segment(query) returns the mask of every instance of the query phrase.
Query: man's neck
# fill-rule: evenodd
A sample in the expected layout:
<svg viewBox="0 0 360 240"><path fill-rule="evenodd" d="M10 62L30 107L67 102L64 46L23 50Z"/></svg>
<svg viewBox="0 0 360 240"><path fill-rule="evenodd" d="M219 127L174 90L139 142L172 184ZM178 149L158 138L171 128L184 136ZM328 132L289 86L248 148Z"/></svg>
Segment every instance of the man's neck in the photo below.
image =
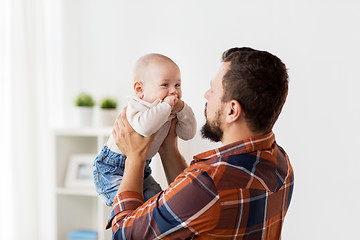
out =
<svg viewBox="0 0 360 240"><path fill-rule="evenodd" d="M224 129L223 137L221 141L223 145L227 145L235 142L251 138L257 136L261 135L262 134L257 134L253 132L247 127L236 125L234 125L226 129Z"/></svg>

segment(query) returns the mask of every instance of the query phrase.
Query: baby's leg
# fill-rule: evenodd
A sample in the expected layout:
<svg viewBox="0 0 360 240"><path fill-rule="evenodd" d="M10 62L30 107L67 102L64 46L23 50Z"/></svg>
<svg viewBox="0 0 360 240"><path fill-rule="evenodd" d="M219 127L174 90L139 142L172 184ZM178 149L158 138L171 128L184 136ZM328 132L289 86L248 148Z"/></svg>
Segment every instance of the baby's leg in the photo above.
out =
<svg viewBox="0 0 360 240"><path fill-rule="evenodd" d="M98 156L95 158L94 165L94 169L93 173L96 190L100 196L100 197L107 206L112 206L115 197L118 189L120 185L124 172L126 156L112 151L105 145ZM161 189L160 185L151 177L151 169L149 165L151 160L146 160L146 163L144 171L144 182L143 189L144 199L146 200L157 194Z"/></svg>
<svg viewBox="0 0 360 240"><path fill-rule="evenodd" d="M150 175L144 179L143 186L143 192L144 200L146 201L152 197L154 196L161 191L162 191L161 187L151 175Z"/></svg>
<svg viewBox="0 0 360 240"><path fill-rule="evenodd" d="M121 182L124 171L125 162L126 156L112 151L105 145L99 154L94 161L94 169L93 173L96 190L99 193L100 197L104 202L107 206L112 206L113 202L119 186Z"/></svg>

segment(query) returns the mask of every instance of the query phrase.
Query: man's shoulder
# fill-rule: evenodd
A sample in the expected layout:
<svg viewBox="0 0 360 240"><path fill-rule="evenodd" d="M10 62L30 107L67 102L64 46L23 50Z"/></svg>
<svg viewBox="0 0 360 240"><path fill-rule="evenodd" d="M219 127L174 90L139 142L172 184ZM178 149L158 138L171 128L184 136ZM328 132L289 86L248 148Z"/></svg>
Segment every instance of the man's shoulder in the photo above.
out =
<svg viewBox="0 0 360 240"><path fill-rule="evenodd" d="M218 188L223 190L228 189L237 189L241 188L244 189L251 188L264 190L267 189L263 179L265 171L270 174L270 179L272 179L276 176L275 171L276 166L268 166L268 164L272 165L271 161L264 163L265 159L260 158L256 153L241 153L239 154L235 154L224 156L218 156L213 158L200 160L193 163L186 171L194 171L194 170L206 172ZM266 170L264 167L266 164Z"/></svg>
<svg viewBox="0 0 360 240"><path fill-rule="evenodd" d="M225 156L216 156L211 158L205 159L199 159L193 162L190 167L202 169L207 170L214 170L214 168L223 167L230 167L240 169L240 168L244 168L248 170L249 172L252 169L255 162L259 160L257 155L255 154L257 153L241 153L237 154L233 154Z"/></svg>

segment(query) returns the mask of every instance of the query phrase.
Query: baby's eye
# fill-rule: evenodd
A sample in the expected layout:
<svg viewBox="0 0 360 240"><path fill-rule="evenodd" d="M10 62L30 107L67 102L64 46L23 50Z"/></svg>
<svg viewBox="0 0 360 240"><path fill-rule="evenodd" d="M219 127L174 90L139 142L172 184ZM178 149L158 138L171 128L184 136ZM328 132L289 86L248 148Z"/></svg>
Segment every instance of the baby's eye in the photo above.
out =
<svg viewBox="0 0 360 240"><path fill-rule="evenodd" d="M175 84L175 87L180 87L182 85L180 84Z"/></svg>
<svg viewBox="0 0 360 240"><path fill-rule="evenodd" d="M165 83L160 86L166 87L169 85Z"/></svg>

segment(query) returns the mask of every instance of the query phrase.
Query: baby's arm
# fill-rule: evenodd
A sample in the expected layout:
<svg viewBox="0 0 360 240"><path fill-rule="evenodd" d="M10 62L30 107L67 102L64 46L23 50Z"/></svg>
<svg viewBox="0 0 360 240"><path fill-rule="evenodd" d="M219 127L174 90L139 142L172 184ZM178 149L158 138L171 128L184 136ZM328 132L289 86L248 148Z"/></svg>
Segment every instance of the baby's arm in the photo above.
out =
<svg viewBox="0 0 360 240"><path fill-rule="evenodd" d="M184 106L182 110L177 113L177 117L178 121L176 125L176 132L179 137L184 140L189 140L193 138L195 136L196 132L197 123L193 112L191 108L185 103L184 102Z"/></svg>
<svg viewBox="0 0 360 240"><path fill-rule="evenodd" d="M140 109L129 102L126 113L127 118L130 124L135 131L142 135L146 137L151 135L159 130L168 119L171 113L171 106L167 103L163 102L149 108L144 109L144 108Z"/></svg>

